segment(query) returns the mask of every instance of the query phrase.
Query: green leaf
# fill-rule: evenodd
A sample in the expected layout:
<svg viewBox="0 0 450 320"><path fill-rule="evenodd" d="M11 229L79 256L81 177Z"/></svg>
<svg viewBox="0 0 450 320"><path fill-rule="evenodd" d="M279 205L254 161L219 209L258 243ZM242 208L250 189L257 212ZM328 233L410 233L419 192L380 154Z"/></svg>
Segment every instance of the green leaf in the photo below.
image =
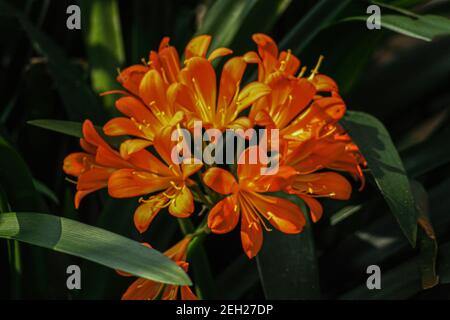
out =
<svg viewBox="0 0 450 320"><path fill-rule="evenodd" d="M22 266L20 246L19 242L14 240L7 240L7 245L9 268L10 266L11 297L14 299L20 299L21 293L22 283ZM0 215L11 210L6 197L6 194L0 185Z"/></svg>
<svg viewBox="0 0 450 320"><path fill-rule="evenodd" d="M118 88L118 84L115 79L117 73L117 69L123 65L125 58L120 19L118 2L115 0L83 0L82 3L84 22L83 28L88 56L88 60L91 73L91 79L93 88L95 92L100 93ZM105 96L103 100L107 108L111 111L114 106L115 97L111 96Z"/></svg>
<svg viewBox="0 0 450 320"><path fill-rule="evenodd" d="M362 300L372 299L370 300L401 299L405 299L410 298L422 290L421 275L418 271L420 268L420 257L415 257L407 260L405 262L398 264L389 270L382 271L382 290L368 290L366 283L364 283L349 291L343 294L339 299L349 300L353 300L357 299ZM450 282L450 243L447 242L439 247L439 262L438 269L441 276L440 283L442 284Z"/></svg>
<svg viewBox="0 0 450 320"><path fill-rule="evenodd" d="M67 135L79 138L83 138L82 128L83 124L79 122L61 120L45 119L41 119L37 120L32 120L27 122L28 124L45 129L61 133ZM105 135L102 128L96 125L95 127L100 136L111 145L114 147L120 146L120 143L124 141L127 137L114 137Z"/></svg>
<svg viewBox="0 0 450 320"><path fill-rule="evenodd" d="M19 154L0 136L0 185L4 186L4 190L10 206L15 210L44 210L45 206L34 185L32 176L26 164Z"/></svg>
<svg viewBox="0 0 450 320"><path fill-rule="evenodd" d="M402 157L404 160L405 168L410 175L414 177L420 176L429 172L445 164L450 162L450 148L442 147L447 145L450 138L450 126L448 126L440 132L434 135L429 139L406 150L402 153Z"/></svg>
<svg viewBox="0 0 450 320"><path fill-rule="evenodd" d="M354 205L350 205L346 206L339 210L330 217L330 223L332 226L337 224L358 212L363 208L363 204L356 204Z"/></svg>
<svg viewBox="0 0 450 320"><path fill-rule="evenodd" d="M411 37L427 41L431 41L438 36L450 34L450 19L441 16L431 15L416 15L411 12L411 16L407 16L388 14L382 14L381 19L381 27ZM362 21L365 23L367 20L367 16L357 16L353 17L344 18L343 21Z"/></svg>
<svg viewBox="0 0 450 320"><path fill-rule="evenodd" d="M117 270L121 270L143 278L169 284L190 285L190 280L183 270L172 261L154 249L150 249L135 241L105 230L78 222L73 220L46 214L25 212L11 212L0 215L0 237L9 239L13 239L87 259Z"/></svg>
<svg viewBox="0 0 450 320"><path fill-rule="evenodd" d="M89 117L92 121L100 121L104 116L100 111L97 98L85 82L84 83L82 71L70 61L62 49L50 38L45 34L36 28L23 14L7 4L2 0L0 0L0 10L5 13L16 18L26 33L36 51L43 55L47 59L50 72L54 79L59 95L60 95L69 118L80 121Z"/></svg>
<svg viewBox="0 0 450 320"><path fill-rule="evenodd" d="M416 205L418 212L418 223L420 227L418 235L419 243L419 259L422 282L422 288L427 289L432 288L438 284L439 278L436 273L436 260L438 249L435 232L429 216L429 199L428 194L422 184L412 179L411 184L413 193L416 201Z"/></svg>
<svg viewBox="0 0 450 320"><path fill-rule="evenodd" d="M35 188L32 175L27 165L20 155L0 136L0 184L3 188L10 208L16 211L43 211L47 210L46 205L42 198ZM48 267L45 252L40 248L29 248L28 255L28 262L32 264L32 268L26 264L22 264L20 270L25 277L34 274L40 274L41 276L31 278L27 285L28 290L41 294L45 294L45 286L48 281L48 277L46 271ZM11 245L11 251L18 251L18 245ZM19 253L15 252L13 256L18 257Z"/></svg>
<svg viewBox="0 0 450 320"><path fill-rule="evenodd" d="M294 53L297 54L301 53L312 41L318 34L323 29L335 21L336 17L353 1L349 0L342 0L337 2L334 0L321 0L301 19L283 39L280 43L280 48L291 48Z"/></svg>
<svg viewBox="0 0 450 320"><path fill-rule="evenodd" d="M282 0L278 1L266 0L259 0L244 20L239 30L236 34L231 44L230 48L236 52L243 53L255 49L255 45L251 38L254 33L270 33L273 26L290 5L293 0Z"/></svg>
<svg viewBox="0 0 450 320"><path fill-rule="evenodd" d="M393 269L386 271L381 270L382 272L382 290L369 290L365 282L357 287L343 294L339 299L348 300L375 300L398 299L406 299L411 297L418 292L421 291L421 286L420 275L418 271L418 258L414 258L406 261L406 262L396 265ZM360 271L364 272L365 270Z"/></svg>
<svg viewBox="0 0 450 320"><path fill-rule="evenodd" d="M207 12L204 20L201 26L197 32L197 35L208 34L214 37L211 44L211 48L224 47L230 45L239 29L246 16L250 13L251 9L255 6L258 0L241 1L227 0L219 0L214 2Z"/></svg>
<svg viewBox="0 0 450 320"><path fill-rule="evenodd" d="M233 43L233 50L236 47L242 47L242 39L247 43L251 43L251 33L268 31L271 26L290 4L291 0L271 1L273 0L250 0L246 1L224 0L216 0L208 10L201 26L197 32L198 35L203 34L208 34L213 36L211 48L224 47L230 47Z"/></svg>
<svg viewBox="0 0 450 320"><path fill-rule="evenodd" d="M36 179L33 179L33 183L37 191L41 193L41 194L45 196L58 206L59 204L59 200L55 193L42 182Z"/></svg>
<svg viewBox="0 0 450 320"><path fill-rule="evenodd" d="M253 287L259 283L259 276L257 268L254 261L250 260L245 255L241 254L238 258L229 265L217 278L217 287L220 291L218 298L228 300L239 299ZM245 273L245 277L241 276ZM238 281L235 279L241 279Z"/></svg>
<svg viewBox="0 0 450 320"><path fill-rule="evenodd" d="M295 196L289 195L282 193L276 193L273 195L283 198L292 202L299 206L304 213L307 220L307 224L302 233L295 235L284 234L276 230L264 233L264 239L263 246L257 257L258 268L266 299L319 299L320 295L318 267L311 224L307 209L302 200Z"/></svg>
<svg viewBox="0 0 450 320"><path fill-rule="evenodd" d="M403 164L388 132L382 123L374 117L368 114L360 112L348 112L342 122L343 126L347 129L354 142L357 144L368 163L369 167L378 187L408 240L414 248L416 242L417 228L417 213L409 181L404 168Z"/></svg>
<svg viewBox="0 0 450 320"><path fill-rule="evenodd" d="M352 91L352 105L360 106L367 112L380 118L395 121L392 125L396 127L403 125L397 119L399 114L414 114L423 110L425 101L427 105L426 111L435 103L440 94L445 94L445 84L448 80L448 75L450 71L450 57L448 53L450 49L450 38L446 38L427 43L423 43L401 51L389 62L378 66L375 71L363 78L357 88ZM433 57L425 60L424 56ZM370 99L366 98L370 93Z"/></svg>
<svg viewBox="0 0 450 320"><path fill-rule="evenodd" d="M187 256L188 261L192 264L192 268L196 289L197 296L202 299L210 299L214 298L213 293L216 291L213 286L214 282L207 254L203 245L203 241L205 240L206 234L199 235L189 245ZM180 228L184 235L195 233L195 227L189 219L179 218L178 221ZM198 227L199 228L203 227L202 223ZM206 223L206 218L203 223Z"/></svg>

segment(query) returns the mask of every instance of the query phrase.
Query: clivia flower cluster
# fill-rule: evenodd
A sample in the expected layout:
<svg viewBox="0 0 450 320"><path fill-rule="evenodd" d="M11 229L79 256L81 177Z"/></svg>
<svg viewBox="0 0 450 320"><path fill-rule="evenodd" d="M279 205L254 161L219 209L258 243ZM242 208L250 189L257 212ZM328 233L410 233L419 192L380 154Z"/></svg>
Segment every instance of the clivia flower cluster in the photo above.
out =
<svg viewBox="0 0 450 320"><path fill-rule="evenodd" d="M249 258L255 257L263 245L263 229L269 231L271 226L286 234L300 234L306 223L305 214L297 205L277 195L284 192L300 198L307 204L313 223L321 218L323 210L318 198L325 197L345 201L351 196L352 186L339 172L347 173L364 185L364 178L361 168L366 163L354 143L338 123L346 111L346 106L338 92L338 86L331 78L319 73L322 57L314 69L300 68L300 60L288 50L280 52L275 42L265 34L254 34L253 39L258 49L227 60L223 65L220 77L216 74L214 60L233 54L229 48L218 48L208 53L211 37L204 35L193 38L185 48L183 60L166 37L162 40L158 51L150 51L149 61L126 68L117 78L124 89L104 93L120 95L115 105L123 116L109 120L102 129L107 136L123 136L124 140L117 149L107 143L87 119L83 125L82 151L68 155L64 161L64 172L77 178L76 208L87 194L106 187L110 196L116 198L141 197L133 218L138 232L145 232L157 214L164 208L175 218L186 219L195 212L195 201L208 208L206 233L227 234L239 225L243 250ZM276 173L262 176L261 168L268 165L261 162L251 163L240 161L234 166L207 165L198 161L175 163L171 154L176 142L171 137L174 130L193 130L194 124L200 120L204 129L214 128L218 130L259 128L276 129L279 133L279 166ZM178 286L167 286L139 278L124 294L123 299L177 299ZM187 270L186 252L193 235L188 236L165 253ZM257 65L258 79L243 86L244 73L249 65ZM180 289L182 299L196 298L187 286ZM247 157L259 145L251 145L235 158Z"/></svg>

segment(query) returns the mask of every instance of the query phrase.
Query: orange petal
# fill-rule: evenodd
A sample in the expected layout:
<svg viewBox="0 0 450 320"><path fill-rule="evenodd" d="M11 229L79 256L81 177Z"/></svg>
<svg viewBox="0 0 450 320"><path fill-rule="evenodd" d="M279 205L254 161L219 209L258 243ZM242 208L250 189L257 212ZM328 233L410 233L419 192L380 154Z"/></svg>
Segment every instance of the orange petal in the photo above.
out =
<svg viewBox="0 0 450 320"><path fill-rule="evenodd" d="M220 57L221 57L232 54L233 52L232 50L227 48L222 47L214 50L210 53L208 57L208 61L212 61L211 62Z"/></svg>
<svg viewBox="0 0 450 320"><path fill-rule="evenodd" d="M314 198L303 195L297 195L307 204L309 208L311 217L313 222L315 223L320 220L323 214L323 208L320 202L315 199Z"/></svg>
<svg viewBox="0 0 450 320"><path fill-rule="evenodd" d="M91 193L96 191L102 188L103 187L99 187L99 188L92 189L79 191L76 192L74 200L76 210L77 208L78 210L80 203L84 197Z"/></svg>
<svg viewBox="0 0 450 320"><path fill-rule="evenodd" d="M269 56L274 57L274 58L278 57L278 48L274 40L270 37L264 34L260 33L257 33L252 36L253 41L258 45L258 50L261 57L266 58Z"/></svg>
<svg viewBox="0 0 450 320"><path fill-rule="evenodd" d="M164 255L176 262L181 262L181 260L185 260L186 255L189 244L192 239L192 235L187 235L181 240L173 246L166 251L165 250ZM181 267L186 271L187 271L185 263L176 263Z"/></svg>
<svg viewBox="0 0 450 320"><path fill-rule="evenodd" d="M245 117L240 117L228 124L227 128L234 129L234 130L241 129L245 131L246 130L252 127L252 122L249 118Z"/></svg>
<svg viewBox="0 0 450 320"><path fill-rule="evenodd" d="M139 90L139 96L143 99L147 106L151 104L151 109L159 111L164 111L167 105L166 95L167 85L163 80L160 73L154 69L147 72L143 78L140 85Z"/></svg>
<svg viewBox="0 0 450 320"><path fill-rule="evenodd" d="M140 100L135 97L131 96L126 96L118 99L115 104L117 109L123 114L130 118L135 118L138 122L142 123L145 121L151 123L155 121L152 113Z"/></svg>
<svg viewBox="0 0 450 320"><path fill-rule="evenodd" d="M278 56L278 48L276 44L273 39L268 36L264 34L258 33L260 34L254 34L252 37L255 42L258 46L258 52L261 57L262 61L262 68L258 68L259 72L258 73L258 79L261 80L265 79L268 75L268 74L272 72L277 68L279 63L277 58Z"/></svg>
<svg viewBox="0 0 450 320"><path fill-rule="evenodd" d="M156 150L158 154L164 161L168 165L175 164L172 160L172 151L176 146L177 142L172 140L172 133L175 128L171 126L166 126L154 137L153 145ZM179 168L177 164L174 168Z"/></svg>
<svg viewBox="0 0 450 320"><path fill-rule="evenodd" d="M153 201L147 201L138 206L139 207L135 210L134 217L134 223L138 231L141 233L145 232L148 228L149 226L160 210L160 207L155 206L155 202Z"/></svg>
<svg viewBox="0 0 450 320"><path fill-rule="evenodd" d="M216 75L214 69L209 61L200 57L194 57L187 61L187 67L180 74L181 81L195 92L200 104L201 102L204 112L210 113L209 108L214 109L216 105Z"/></svg>
<svg viewBox="0 0 450 320"><path fill-rule="evenodd" d="M289 234L296 234L301 232L306 223L306 220L302 212L298 206L287 200L276 197L264 195L258 195L254 193L246 193L246 199L248 199L258 211L262 215L276 228L282 232Z"/></svg>
<svg viewBox="0 0 450 320"><path fill-rule="evenodd" d="M194 37L187 45L185 49L185 59L187 60L193 57L205 57L211 41L211 36L207 35L199 35L201 36Z"/></svg>
<svg viewBox="0 0 450 320"><path fill-rule="evenodd" d="M341 119L344 115L346 111L346 106L343 100L339 97L335 96L336 97L329 97L321 98L315 101L314 104L320 107L325 110L326 114L336 121Z"/></svg>
<svg viewBox="0 0 450 320"><path fill-rule="evenodd" d="M239 89L239 84L242 78L246 68L247 64L243 57L233 57L226 62L223 68L220 81L220 85L218 103L218 110L227 108L233 99L237 90Z"/></svg>
<svg viewBox="0 0 450 320"><path fill-rule="evenodd" d="M159 49L157 50L161 51L166 48L169 47L170 37L165 36L165 37L162 38L160 42Z"/></svg>
<svg viewBox="0 0 450 320"><path fill-rule="evenodd" d="M276 192L282 190L287 185L291 182L292 178L299 173L293 168L289 166L280 166L275 174L269 175L261 175L261 177L251 182L254 184L254 191L259 192Z"/></svg>
<svg viewBox="0 0 450 320"><path fill-rule="evenodd" d="M279 127L283 128L289 124L294 118L298 116L300 112L304 110L312 101L316 92L315 87L307 80L302 78L302 79L291 81L288 84L290 91L289 93L291 98L282 105L279 106L283 109L280 109L281 117L278 122Z"/></svg>
<svg viewBox="0 0 450 320"><path fill-rule="evenodd" d="M97 147L102 146L108 149L109 148L110 149L111 148L98 133L95 128L93 124L90 120L85 120L83 124L82 129L83 135L85 140L90 144Z"/></svg>
<svg viewBox="0 0 450 320"><path fill-rule="evenodd" d="M251 259L257 255L260 250L262 246L263 238L262 228L259 222L254 220L250 218L243 212L241 214L241 240L244 251L247 256Z"/></svg>
<svg viewBox="0 0 450 320"><path fill-rule="evenodd" d="M259 150L258 146L253 146L248 148L239 156L238 163L238 171L237 169L239 181L246 179L252 180L256 179L261 176L261 169L266 166L261 163L260 159Z"/></svg>
<svg viewBox="0 0 450 320"><path fill-rule="evenodd" d="M81 152L72 153L67 156L64 160L63 165L63 169L66 174L77 177L84 172L89 169L95 160L93 156L89 154Z"/></svg>
<svg viewBox="0 0 450 320"><path fill-rule="evenodd" d="M271 90L268 86L262 83L258 82L252 82L244 87L239 94L238 99L238 106L237 110L240 112L256 101L260 98L269 94Z"/></svg>
<svg viewBox="0 0 450 320"><path fill-rule="evenodd" d="M142 169L142 171L146 171L151 172L157 174L161 176L170 176L174 173L160 160L150 152L146 150L141 150L130 155L128 162L134 166L134 167Z"/></svg>
<svg viewBox="0 0 450 320"><path fill-rule="evenodd" d="M132 167L130 163L123 159L119 154L119 153L113 150L104 148L105 147L100 146L97 151L96 158L95 160L97 164L103 165L103 166L111 168L128 168Z"/></svg>
<svg viewBox="0 0 450 320"><path fill-rule="evenodd" d="M84 138L80 138L80 145L83 150L92 155L96 153L96 151L97 147L87 142Z"/></svg>
<svg viewBox="0 0 450 320"><path fill-rule="evenodd" d="M231 173L221 168L216 167L212 167L207 170L203 175L203 180L205 184L216 192L226 195L236 191L237 185L236 179L234 177Z"/></svg>
<svg viewBox="0 0 450 320"><path fill-rule="evenodd" d="M177 300L178 293L179 289L179 286L173 285L167 285L164 289L163 293L161 296L161 300Z"/></svg>
<svg viewBox="0 0 450 320"><path fill-rule="evenodd" d="M153 52L150 53L150 60L154 68L158 70L167 77L167 79L171 84L177 80L177 75L180 69L180 61L179 56L177 51L174 47L169 45L170 39L169 37L165 37L161 40L158 52L159 53Z"/></svg>
<svg viewBox="0 0 450 320"><path fill-rule="evenodd" d="M191 287L186 286L182 286L180 289L181 293L181 300L190 301L194 300L198 300L198 297L194 294L190 288Z"/></svg>
<svg viewBox="0 0 450 320"><path fill-rule="evenodd" d="M236 226L238 222L239 218L239 211L238 206L236 200L234 196L228 196L222 200L217 203L211 210L208 216L208 226L212 232L219 234L227 233L233 230Z"/></svg>
<svg viewBox="0 0 450 320"><path fill-rule="evenodd" d="M161 293L165 286L164 284L142 278L138 278L135 282L132 283L122 297L122 300L153 300L157 298Z"/></svg>
<svg viewBox="0 0 450 320"><path fill-rule="evenodd" d="M312 81L316 88L318 92L339 92L338 87L335 81L329 77L322 74L316 74L313 79Z"/></svg>
<svg viewBox="0 0 450 320"><path fill-rule="evenodd" d="M114 118L109 121L104 125L103 129L105 134L111 136L115 136L128 135L140 137L145 138L145 134L138 128L135 122L128 118L120 117L118 118Z"/></svg>
<svg viewBox="0 0 450 320"><path fill-rule="evenodd" d="M247 63L260 63L261 61L257 53L253 51L248 51L250 52L245 53L243 57L244 59Z"/></svg>
<svg viewBox="0 0 450 320"><path fill-rule="evenodd" d="M144 149L149 146L152 145L152 142L148 140L140 139L128 139L121 143L120 148L120 152L121 156L125 159L129 159L130 155L143 149Z"/></svg>
<svg viewBox="0 0 450 320"><path fill-rule="evenodd" d="M155 174L147 172L139 171L132 169L121 169L114 172L111 176L108 183L108 189L110 196L117 198L125 198L139 196L163 190L169 187L171 178L161 177Z"/></svg>
<svg viewBox="0 0 450 320"><path fill-rule="evenodd" d="M193 94L193 90L185 84L179 83L170 85L168 95L170 100L174 100L180 106L184 108L189 111L194 112L197 110L197 102ZM182 73L188 73L185 69Z"/></svg>
<svg viewBox="0 0 450 320"><path fill-rule="evenodd" d="M203 167L203 163L197 163L199 164L193 163L182 163L181 165L183 174L183 178L185 178L185 179L194 174Z"/></svg>
<svg viewBox="0 0 450 320"><path fill-rule="evenodd" d="M194 210L194 203L193 196L189 188L184 185L181 190L177 193L175 197L172 201L169 207L169 212L174 216L181 218L186 218L190 216Z"/></svg>
<svg viewBox="0 0 450 320"><path fill-rule="evenodd" d="M81 191L84 190L90 190L95 189L97 190L101 188L106 187L109 178L113 171L113 170L106 168L99 167L95 167L85 172L79 176L77 186L77 190Z"/></svg>
<svg viewBox="0 0 450 320"><path fill-rule="evenodd" d="M352 186L344 177L337 173L333 172L324 172L322 173L317 173L305 175L299 175L294 178L292 187L299 192L313 196L326 196L334 199L345 200L349 200L352 190Z"/></svg>
<svg viewBox="0 0 450 320"><path fill-rule="evenodd" d="M138 95L139 91L139 86L143 76L148 71L148 67L143 65L133 65L123 70L117 78L117 81L121 83L124 88L125 88L135 95Z"/></svg>

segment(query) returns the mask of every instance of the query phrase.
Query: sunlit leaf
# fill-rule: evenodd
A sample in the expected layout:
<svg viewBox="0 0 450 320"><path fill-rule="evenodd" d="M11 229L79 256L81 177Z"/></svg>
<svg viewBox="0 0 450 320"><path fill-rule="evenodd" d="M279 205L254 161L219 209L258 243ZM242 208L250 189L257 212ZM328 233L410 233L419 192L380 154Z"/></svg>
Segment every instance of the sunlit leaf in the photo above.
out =
<svg viewBox="0 0 450 320"><path fill-rule="evenodd" d="M154 249L150 249L135 241L102 229L78 222L73 220L46 214L25 212L9 213L0 214L0 237L9 239L13 239L65 253L73 255L96 262L114 269L121 270L137 276L165 283L178 284L190 284L190 280L183 270L172 261Z"/></svg>
<svg viewBox="0 0 450 320"><path fill-rule="evenodd" d="M382 123L374 117L368 114L360 112L348 112L342 123L360 149L367 161L372 174L374 177L378 187L407 238L413 247L415 246L417 230L417 213L408 178L399 155L388 132Z"/></svg>

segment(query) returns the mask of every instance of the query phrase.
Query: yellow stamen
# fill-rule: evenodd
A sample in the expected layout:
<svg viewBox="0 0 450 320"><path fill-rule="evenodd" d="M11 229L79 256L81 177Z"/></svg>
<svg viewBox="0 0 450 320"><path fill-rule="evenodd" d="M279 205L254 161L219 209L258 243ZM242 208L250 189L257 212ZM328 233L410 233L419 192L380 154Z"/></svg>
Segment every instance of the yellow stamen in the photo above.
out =
<svg viewBox="0 0 450 320"><path fill-rule="evenodd" d="M300 73L298 74L297 78L299 78L303 77L307 69L306 65L305 67L304 65L301 69Z"/></svg>
<svg viewBox="0 0 450 320"><path fill-rule="evenodd" d="M322 55L320 55L319 59L315 67L312 71L310 76L309 76L308 80L313 80L315 76L319 71L319 69L324 59L324 56Z"/></svg>
<svg viewBox="0 0 450 320"><path fill-rule="evenodd" d="M172 187L178 191L182 190L182 187L180 187L173 181L168 182L172 185Z"/></svg>

